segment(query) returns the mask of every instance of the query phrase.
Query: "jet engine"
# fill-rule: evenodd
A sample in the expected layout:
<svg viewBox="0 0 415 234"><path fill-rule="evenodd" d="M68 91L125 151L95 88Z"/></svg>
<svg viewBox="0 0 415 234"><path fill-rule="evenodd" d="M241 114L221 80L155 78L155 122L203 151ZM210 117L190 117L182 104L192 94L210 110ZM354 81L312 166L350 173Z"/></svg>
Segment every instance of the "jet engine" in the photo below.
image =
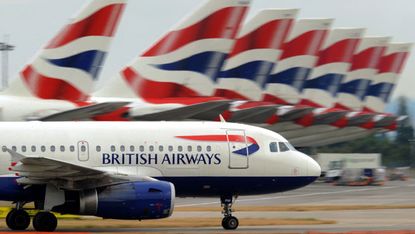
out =
<svg viewBox="0 0 415 234"><path fill-rule="evenodd" d="M65 204L54 207L53 210L60 213L67 214L93 215L105 218L118 219L156 219L169 217L172 213L174 208L175 190L173 183L161 181L153 181L149 182L128 182L95 189L78 191L65 191Z"/></svg>

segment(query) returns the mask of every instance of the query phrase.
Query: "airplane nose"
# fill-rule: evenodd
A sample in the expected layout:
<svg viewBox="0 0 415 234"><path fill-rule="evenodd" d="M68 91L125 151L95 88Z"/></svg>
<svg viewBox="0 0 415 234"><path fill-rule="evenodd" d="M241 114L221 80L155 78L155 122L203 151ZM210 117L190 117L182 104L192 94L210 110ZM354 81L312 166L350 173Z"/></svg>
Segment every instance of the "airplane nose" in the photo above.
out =
<svg viewBox="0 0 415 234"><path fill-rule="evenodd" d="M309 156L308 165L308 176L315 177L319 177L321 174L321 168L317 162L313 159L310 157Z"/></svg>

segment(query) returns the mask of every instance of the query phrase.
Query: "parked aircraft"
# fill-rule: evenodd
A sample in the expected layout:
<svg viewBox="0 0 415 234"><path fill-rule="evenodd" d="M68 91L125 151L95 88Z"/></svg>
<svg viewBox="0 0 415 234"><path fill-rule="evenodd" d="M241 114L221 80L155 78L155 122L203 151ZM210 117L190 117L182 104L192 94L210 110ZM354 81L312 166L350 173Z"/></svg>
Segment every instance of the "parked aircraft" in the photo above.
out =
<svg viewBox="0 0 415 234"><path fill-rule="evenodd" d="M9 88L0 94L0 120L5 121L48 120L66 120L87 118L96 114L109 112L127 104L126 102L93 103L88 101L88 97L94 86L94 82L98 77L101 68L116 30L125 6L125 0L93 0L88 4L37 54L32 62L24 66L18 78L14 79Z"/></svg>
<svg viewBox="0 0 415 234"><path fill-rule="evenodd" d="M221 122L34 122L0 122L0 139L2 150L0 154L0 200L16 202L16 207L8 213L6 220L8 227L14 230L24 230L30 225L30 218L23 206L29 202L34 202L36 208L42 210L33 217L33 225L36 231L54 231L57 225L56 217L50 211L68 214L92 215L105 218L122 219L155 219L169 217L173 212L175 196L208 197L220 197L224 215L222 226L226 229L237 229L239 220L232 215L232 205L236 196L272 193L286 191L306 186L320 176L320 167L313 159L293 148L286 139L274 132L262 128L246 125Z"/></svg>

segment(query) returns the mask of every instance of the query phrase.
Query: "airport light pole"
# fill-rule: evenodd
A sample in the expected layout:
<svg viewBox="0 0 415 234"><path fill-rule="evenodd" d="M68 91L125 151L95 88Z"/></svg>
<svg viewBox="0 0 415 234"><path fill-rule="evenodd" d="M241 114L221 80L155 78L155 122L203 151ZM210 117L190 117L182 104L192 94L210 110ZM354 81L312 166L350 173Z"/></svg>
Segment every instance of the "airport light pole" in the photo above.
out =
<svg viewBox="0 0 415 234"><path fill-rule="evenodd" d="M2 73L1 90L3 90L7 88L8 84L8 71L9 65L8 56L8 52L14 50L15 46L8 44L8 40L9 36L5 34L4 38L4 42L0 42L0 50L2 54Z"/></svg>
<svg viewBox="0 0 415 234"><path fill-rule="evenodd" d="M415 168L415 139L410 139L409 141L408 139L410 146L410 166L411 168Z"/></svg>

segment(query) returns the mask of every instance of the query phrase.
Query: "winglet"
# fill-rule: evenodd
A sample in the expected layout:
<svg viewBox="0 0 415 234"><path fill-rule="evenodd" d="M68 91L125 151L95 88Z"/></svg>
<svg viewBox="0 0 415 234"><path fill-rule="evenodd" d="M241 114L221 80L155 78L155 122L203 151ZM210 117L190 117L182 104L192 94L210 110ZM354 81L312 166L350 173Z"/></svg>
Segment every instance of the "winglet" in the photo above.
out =
<svg viewBox="0 0 415 234"><path fill-rule="evenodd" d="M6 147L6 151L11 155L11 163L14 164L20 161L25 158L27 157L23 155L18 153L17 152L10 149Z"/></svg>
<svg viewBox="0 0 415 234"><path fill-rule="evenodd" d="M221 113L219 116L220 121L225 123L226 121L223 117Z"/></svg>

